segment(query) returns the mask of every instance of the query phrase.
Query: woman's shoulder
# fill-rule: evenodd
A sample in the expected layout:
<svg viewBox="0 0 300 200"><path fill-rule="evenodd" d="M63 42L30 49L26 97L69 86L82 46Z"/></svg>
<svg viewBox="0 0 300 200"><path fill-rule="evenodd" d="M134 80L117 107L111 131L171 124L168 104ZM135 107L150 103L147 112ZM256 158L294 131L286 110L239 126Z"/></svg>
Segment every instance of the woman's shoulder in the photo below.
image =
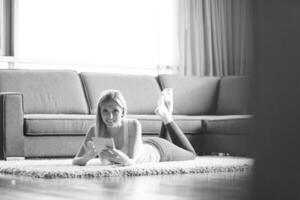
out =
<svg viewBox="0 0 300 200"><path fill-rule="evenodd" d="M136 130L141 128L141 126L140 122L136 119L126 119L128 125L130 129L136 129Z"/></svg>
<svg viewBox="0 0 300 200"><path fill-rule="evenodd" d="M138 119L132 118L127 118L126 120L128 124L140 125L140 121L139 123Z"/></svg>
<svg viewBox="0 0 300 200"><path fill-rule="evenodd" d="M92 125L89 129L86 136L90 138L93 137L97 136L96 135L95 132L96 128L95 130L95 125Z"/></svg>

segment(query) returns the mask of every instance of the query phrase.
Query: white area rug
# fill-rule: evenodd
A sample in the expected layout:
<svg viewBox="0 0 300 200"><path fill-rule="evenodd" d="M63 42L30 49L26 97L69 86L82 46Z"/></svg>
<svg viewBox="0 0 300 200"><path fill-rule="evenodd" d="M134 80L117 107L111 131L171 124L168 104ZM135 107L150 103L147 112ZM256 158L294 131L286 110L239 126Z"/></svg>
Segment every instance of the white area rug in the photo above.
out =
<svg viewBox="0 0 300 200"><path fill-rule="evenodd" d="M187 161L165 162L157 163L137 164L139 165L125 167L117 165L101 166L99 160L95 159L89 162L87 166L73 166L71 159L24 160L6 161L0 161L0 173L5 174L38 178L45 178L49 179L56 178L96 178L101 177L124 176L141 176L156 175L179 174L202 173L233 172L241 172L250 171L253 165L253 160L248 158L223 156L199 156L195 159L197 160Z"/></svg>

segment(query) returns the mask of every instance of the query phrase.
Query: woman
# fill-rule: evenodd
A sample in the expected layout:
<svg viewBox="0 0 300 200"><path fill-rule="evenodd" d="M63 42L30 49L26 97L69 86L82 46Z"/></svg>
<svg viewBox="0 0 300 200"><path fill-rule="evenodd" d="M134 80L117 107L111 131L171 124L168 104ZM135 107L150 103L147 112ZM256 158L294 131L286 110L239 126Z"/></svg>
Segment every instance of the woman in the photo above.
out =
<svg viewBox="0 0 300 200"><path fill-rule="evenodd" d="M158 106L155 110L155 113L160 116L168 133L161 133L160 137L146 138L143 142L140 122L135 119L130 119L126 118L127 110L126 102L120 91L116 90L105 90L98 103L96 119L96 125L90 128L78 152L73 160L73 165L86 165L87 162L97 156L99 156L103 164L112 163L116 163L124 165L133 165L137 163L171 161L188 160L195 159L196 154L192 146L186 137L174 122L171 113L173 108L172 99L169 92L171 90L164 90L158 102ZM93 137L113 138L115 144L115 148L108 148L98 153L92 141ZM170 138L172 142L167 139Z"/></svg>

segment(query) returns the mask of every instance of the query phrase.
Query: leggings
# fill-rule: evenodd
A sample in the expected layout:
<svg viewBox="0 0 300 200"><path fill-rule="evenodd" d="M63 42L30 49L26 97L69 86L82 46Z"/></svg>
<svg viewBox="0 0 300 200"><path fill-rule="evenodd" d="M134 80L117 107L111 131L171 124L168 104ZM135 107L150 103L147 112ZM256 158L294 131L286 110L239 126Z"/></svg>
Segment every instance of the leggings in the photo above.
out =
<svg viewBox="0 0 300 200"><path fill-rule="evenodd" d="M149 143L153 145L159 150L160 154L160 162L167 161L176 161L191 160L195 159L196 155L194 148L181 130L174 121L162 126L160 137L155 137L147 138L143 141L146 143Z"/></svg>

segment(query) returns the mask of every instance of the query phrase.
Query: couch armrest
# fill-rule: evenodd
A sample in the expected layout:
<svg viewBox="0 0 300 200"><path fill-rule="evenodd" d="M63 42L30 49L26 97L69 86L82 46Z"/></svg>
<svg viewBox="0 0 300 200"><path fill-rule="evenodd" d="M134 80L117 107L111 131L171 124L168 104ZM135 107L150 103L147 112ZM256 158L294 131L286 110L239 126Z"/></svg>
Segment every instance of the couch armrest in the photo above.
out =
<svg viewBox="0 0 300 200"><path fill-rule="evenodd" d="M23 115L24 117L23 106L23 97L21 93L5 92L7 93L0 93L0 149L0 160L6 159L8 156L15 157L24 157L24 139L23 128L24 122Z"/></svg>

